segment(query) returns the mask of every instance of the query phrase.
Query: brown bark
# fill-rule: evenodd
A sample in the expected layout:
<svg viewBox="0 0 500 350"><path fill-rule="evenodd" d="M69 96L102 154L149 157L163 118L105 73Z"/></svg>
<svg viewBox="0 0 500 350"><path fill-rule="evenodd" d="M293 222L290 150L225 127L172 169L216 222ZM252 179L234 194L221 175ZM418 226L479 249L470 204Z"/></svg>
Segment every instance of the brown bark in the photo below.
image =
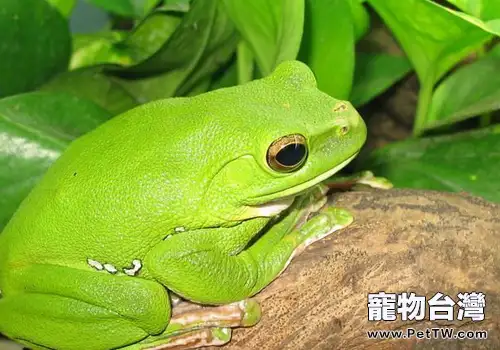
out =
<svg viewBox="0 0 500 350"><path fill-rule="evenodd" d="M500 300L499 296L500 286L500 206L467 195L409 190L351 192L334 195L335 205L349 209L355 214L355 222L349 227L311 246L293 261L283 274L256 297L261 303L263 316L259 324L251 328L235 330L230 344L222 348L226 350L285 349L500 349ZM411 292L431 298L437 291L447 294L456 301L458 292L483 292L486 296L485 320L481 322L463 321L429 321L427 315L423 321L368 322L367 294L380 291L390 293ZM410 327L420 329L439 327L452 327L463 330L485 330L489 332L487 340L369 340L365 331L380 329L404 329Z"/></svg>

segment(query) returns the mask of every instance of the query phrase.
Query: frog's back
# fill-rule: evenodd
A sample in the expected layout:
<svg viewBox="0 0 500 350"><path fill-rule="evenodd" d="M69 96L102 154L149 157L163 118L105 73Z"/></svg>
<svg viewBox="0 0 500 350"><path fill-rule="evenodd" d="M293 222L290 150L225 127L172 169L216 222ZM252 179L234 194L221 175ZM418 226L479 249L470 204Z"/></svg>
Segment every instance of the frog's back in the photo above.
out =
<svg viewBox="0 0 500 350"><path fill-rule="evenodd" d="M89 258L113 260L117 263L129 264L133 258L143 255L174 226L175 218L182 215L180 206L171 205L183 195L181 190L170 190L184 188L178 181L182 178L165 151L169 149L167 133L170 118L152 118L147 107L116 117L73 142L63 154L50 168L39 183L24 200L0 236L0 268L33 262L65 265L84 266ZM173 108L183 101L171 99L165 103ZM164 155L164 161L160 163L150 160L159 158L159 154ZM166 169L157 169L161 165Z"/></svg>
<svg viewBox="0 0 500 350"><path fill-rule="evenodd" d="M16 266L32 262L87 267L87 259L125 264L142 256L154 245L177 227L198 224L182 220L196 220L199 215L192 215L213 173L232 156L227 150L227 142L237 151L245 142L240 135L230 141L227 131L239 123L248 122L243 118L235 118L240 95L239 88L211 93L216 97L173 98L146 104L114 118L73 142L50 168L38 184L25 199L0 236L0 266ZM199 226L206 223L208 219L199 217ZM216 150L212 155L203 151L208 148Z"/></svg>

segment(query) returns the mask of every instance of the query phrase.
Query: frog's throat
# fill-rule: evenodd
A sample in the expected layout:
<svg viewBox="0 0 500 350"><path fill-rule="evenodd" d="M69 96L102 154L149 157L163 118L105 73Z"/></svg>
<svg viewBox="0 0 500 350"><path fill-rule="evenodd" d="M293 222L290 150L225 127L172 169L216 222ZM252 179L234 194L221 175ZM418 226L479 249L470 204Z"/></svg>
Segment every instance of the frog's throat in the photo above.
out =
<svg viewBox="0 0 500 350"><path fill-rule="evenodd" d="M298 194L329 178L343 168L356 157L359 152L356 153L335 167L327 171L308 181L287 189L282 192L266 195L269 196L274 196L279 195L280 198L260 205L247 207L247 213L248 217L272 217L289 208ZM266 196L259 198L265 200Z"/></svg>

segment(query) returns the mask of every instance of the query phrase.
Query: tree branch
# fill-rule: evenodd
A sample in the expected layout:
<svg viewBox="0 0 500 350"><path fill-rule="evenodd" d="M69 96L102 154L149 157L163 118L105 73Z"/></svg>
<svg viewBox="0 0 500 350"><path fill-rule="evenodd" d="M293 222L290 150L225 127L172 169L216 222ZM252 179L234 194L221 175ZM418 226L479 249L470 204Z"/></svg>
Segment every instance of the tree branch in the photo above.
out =
<svg viewBox="0 0 500 350"><path fill-rule="evenodd" d="M226 350L269 349L413 349L417 342L419 349L500 349L500 249L500 206L466 195L412 190L350 192L339 194L332 198L338 206L350 209L355 216L355 222L349 227L313 245L295 259L281 277L276 280L256 297L262 305L262 320L256 327L235 330L230 344L222 348ZM456 301L458 292L483 292L486 296L485 320L481 322L463 321L428 321L428 313L423 321L368 322L367 294L380 291L390 293L411 292L431 298L437 291L449 295ZM423 329L435 327L453 327L464 330L489 330L488 340L369 340L365 331L380 329L405 329L409 327Z"/></svg>

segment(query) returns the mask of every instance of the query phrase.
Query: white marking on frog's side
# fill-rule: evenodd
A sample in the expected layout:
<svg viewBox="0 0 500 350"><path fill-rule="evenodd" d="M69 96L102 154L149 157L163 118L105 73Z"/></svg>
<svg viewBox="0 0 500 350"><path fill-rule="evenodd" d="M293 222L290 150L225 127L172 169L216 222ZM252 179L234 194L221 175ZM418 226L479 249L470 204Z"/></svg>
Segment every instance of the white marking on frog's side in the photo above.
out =
<svg viewBox="0 0 500 350"><path fill-rule="evenodd" d="M176 227L174 230L176 233L185 232L185 227L179 226L181 227Z"/></svg>
<svg viewBox="0 0 500 350"><path fill-rule="evenodd" d="M95 260L88 258L87 261L88 265L96 269L97 270L103 270L104 267L103 266L101 263Z"/></svg>
<svg viewBox="0 0 500 350"><path fill-rule="evenodd" d="M131 268L124 268L123 270L126 274L130 276L134 276L139 272L142 267L142 263L140 260L136 259L135 258L132 262L133 267Z"/></svg>
<svg viewBox="0 0 500 350"><path fill-rule="evenodd" d="M113 265L107 263L103 265L104 269L108 272L112 274L114 274L118 271L117 270Z"/></svg>

